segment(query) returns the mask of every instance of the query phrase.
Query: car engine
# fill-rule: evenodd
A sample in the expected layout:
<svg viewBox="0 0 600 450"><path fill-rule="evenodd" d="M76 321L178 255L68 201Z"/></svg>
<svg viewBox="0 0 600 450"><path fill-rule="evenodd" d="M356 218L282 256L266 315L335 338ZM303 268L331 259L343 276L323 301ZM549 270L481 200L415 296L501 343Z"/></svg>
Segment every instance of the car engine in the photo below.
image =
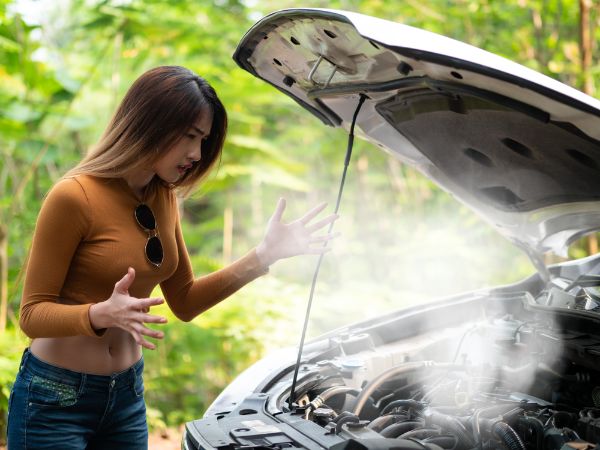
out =
<svg viewBox="0 0 600 450"><path fill-rule="evenodd" d="M443 331L418 338L422 344L405 342L401 346L413 345L419 355L448 352L449 334L461 335L450 361L440 362L440 358L423 361L407 361L396 364L371 378L368 372L385 358L386 348L377 348L367 334L346 336L338 340L344 355L315 363L322 368L319 375L311 374L314 386L305 386L296 413L301 412L305 419L320 425L328 433L345 436L346 441L337 448L418 448L458 450L463 449L593 449L600 440L600 373L588 364L583 365L563 356L571 350L581 353L582 348L565 348L565 340L576 340L582 336L557 331L546 324L515 320L511 315L468 326L466 330Z"/></svg>
<svg viewBox="0 0 600 450"><path fill-rule="evenodd" d="M295 390L291 388L295 366L290 358L276 357L264 372L243 374L221 398L217 399L202 419L186 424L185 448L230 450L246 448L280 450L287 448L345 450L428 450L507 449L511 450L600 449L600 354L599 321L595 291L585 287L597 283L597 276L573 274L574 268L556 267L549 283L537 275L512 286L460 295L425 306L420 305L333 331L310 342L304 347ZM595 267L598 261L595 257L588 262Z"/></svg>

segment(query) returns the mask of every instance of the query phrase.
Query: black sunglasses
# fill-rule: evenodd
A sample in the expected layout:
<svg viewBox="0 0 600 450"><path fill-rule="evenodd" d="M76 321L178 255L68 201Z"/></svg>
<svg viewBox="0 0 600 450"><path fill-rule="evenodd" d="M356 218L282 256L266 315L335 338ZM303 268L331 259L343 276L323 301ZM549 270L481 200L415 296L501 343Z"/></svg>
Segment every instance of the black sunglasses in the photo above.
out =
<svg viewBox="0 0 600 450"><path fill-rule="evenodd" d="M148 205L142 203L135 208L134 215L137 222L148 234L148 238L145 247L145 253L146 257L150 263L157 267L160 267L163 261L163 248L159 236L156 224L156 220L152 211Z"/></svg>

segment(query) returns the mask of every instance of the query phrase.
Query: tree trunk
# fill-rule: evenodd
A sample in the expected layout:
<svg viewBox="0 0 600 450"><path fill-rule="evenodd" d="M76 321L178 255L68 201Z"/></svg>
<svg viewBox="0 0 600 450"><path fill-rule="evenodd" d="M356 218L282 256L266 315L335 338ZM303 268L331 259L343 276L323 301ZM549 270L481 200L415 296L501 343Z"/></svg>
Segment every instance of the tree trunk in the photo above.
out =
<svg viewBox="0 0 600 450"><path fill-rule="evenodd" d="M540 66L540 70L545 70L547 63L545 53L544 42L544 22L541 13L537 9L533 8L531 11L532 21L534 30L535 40L535 58Z"/></svg>

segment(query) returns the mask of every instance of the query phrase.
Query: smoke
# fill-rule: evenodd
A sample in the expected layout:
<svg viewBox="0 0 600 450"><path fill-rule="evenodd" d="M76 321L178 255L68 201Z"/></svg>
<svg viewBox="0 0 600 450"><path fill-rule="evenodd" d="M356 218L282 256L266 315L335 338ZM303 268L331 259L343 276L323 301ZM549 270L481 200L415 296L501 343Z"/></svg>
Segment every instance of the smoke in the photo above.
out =
<svg viewBox="0 0 600 450"><path fill-rule="evenodd" d="M452 213L455 217L451 219L450 211L443 211L431 217L407 214L396 217L389 211L381 211L369 217L341 217L335 227L343 235L332 244L332 251L325 256L317 286L309 334L313 337L341 326L414 305L421 305L460 293L517 281L536 272L525 255L466 209L458 207ZM309 279L314 265L294 263L294 271L304 270L303 276Z"/></svg>

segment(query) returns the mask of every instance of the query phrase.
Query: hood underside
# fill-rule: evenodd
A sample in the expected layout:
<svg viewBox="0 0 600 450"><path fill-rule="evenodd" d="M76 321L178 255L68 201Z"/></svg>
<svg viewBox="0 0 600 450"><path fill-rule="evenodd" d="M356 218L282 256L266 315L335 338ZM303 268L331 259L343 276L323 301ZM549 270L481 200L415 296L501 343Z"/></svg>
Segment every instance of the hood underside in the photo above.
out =
<svg viewBox="0 0 600 450"><path fill-rule="evenodd" d="M600 228L600 122L600 102L555 80L500 57L460 42L419 29L350 12L312 9L290 9L274 13L259 21L242 39L233 57L241 67L287 94L327 125L348 129L360 95L367 97L356 122L357 134L404 162L415 167L488 221L509 239L533 256L549 251L563 255L569 242Z"/></svg>

